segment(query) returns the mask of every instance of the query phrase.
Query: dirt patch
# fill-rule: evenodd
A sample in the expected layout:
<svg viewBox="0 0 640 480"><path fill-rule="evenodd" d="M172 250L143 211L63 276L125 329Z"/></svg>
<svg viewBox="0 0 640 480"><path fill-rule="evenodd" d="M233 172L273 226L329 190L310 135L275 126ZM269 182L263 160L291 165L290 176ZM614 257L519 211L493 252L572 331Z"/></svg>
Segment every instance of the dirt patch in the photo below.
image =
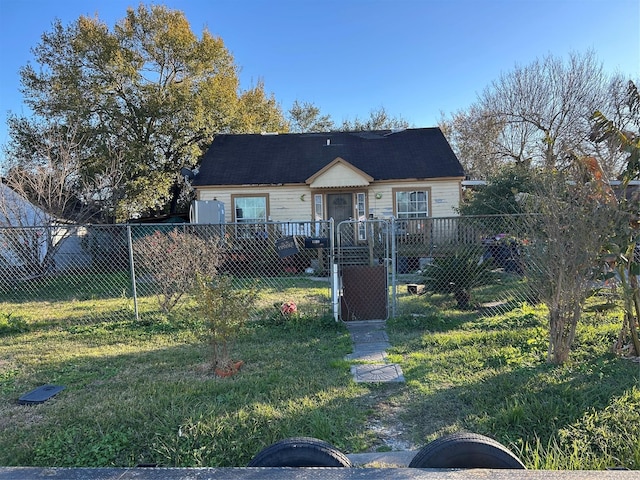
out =
<svg viewBox="0 0 640 480"><path fill-rule="evenodd" d="M416 445L412 442L409 430L400 419L404 410L403 404L396 398L391 395L394 392L376 395L372 406L373 413L369 418L367 422L367 428L373 435L375 441L369 451L407 451L416 449Z"/></svg>

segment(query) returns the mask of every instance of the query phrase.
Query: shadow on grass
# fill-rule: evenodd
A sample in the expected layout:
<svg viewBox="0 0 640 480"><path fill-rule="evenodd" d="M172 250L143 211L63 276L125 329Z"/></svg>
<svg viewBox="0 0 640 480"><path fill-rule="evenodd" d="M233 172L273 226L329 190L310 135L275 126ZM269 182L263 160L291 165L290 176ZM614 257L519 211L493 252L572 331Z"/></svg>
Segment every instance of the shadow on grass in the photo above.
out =
<svg viewBox="0 0 640 480"><path fill-rule="evenodd" d="M100 273L73 272L60 274L24 281L18 281L11 284L3 284L0 288L0 301L19 303L38 301L61 301L120 298L124 296L131 296L131 282L128 270L127 272Z"/></svg>
<svg viewBox="0 0 640 480"><path fill-rule="evenodd" d="M41 354L41 360L20 369L9 379L1 379L0 443L6 446L0 454L0 465L78 466L125 466L148 463L170 466L244 466L259 450L276 441L291 436L311 436L323 439L346 451L362 448L368 389L353 382L346 363L341 360L350 350L350 340L345 328L337 324L308 324L304 325L250 328L238 340L232 352L246 363L238 375L224 379L213 377L207 367L207 348L198 339L182 331L184 338L176 340L177 331L166 333L124 325L119 328L80 328L56 338L60 352L32 351L33 356ZM16 405L15 400L23 393L44 382L65 385L66 389L53 399L41 405L27 407ZM75 350L66 356L60 342ZM20 349L31 348L25 343ZM11 355L20 356L17 349Z"/></svg>
<svg viewBox="0 0 640 480"><path fill-rule="evenodd" d="M587 365L553 366L545 363L511 368L504 364L510 360L499 355L488 356L478 368L482 373L469 371L469 377L476 377L474 381L452 380L456 385L438 384L429 381L434 376L429 364L415 362L402 367L409 386L403 398L405 402L404 423L412 427L412 435L416 443L423 444L443 434L463 430L487 435L516 450L525 445L535 445L538 440L544 446L558 438L559 431L575 424L591 411L602 411L630 390L639 380L637 365L609 354L595 356Z"/></svg>

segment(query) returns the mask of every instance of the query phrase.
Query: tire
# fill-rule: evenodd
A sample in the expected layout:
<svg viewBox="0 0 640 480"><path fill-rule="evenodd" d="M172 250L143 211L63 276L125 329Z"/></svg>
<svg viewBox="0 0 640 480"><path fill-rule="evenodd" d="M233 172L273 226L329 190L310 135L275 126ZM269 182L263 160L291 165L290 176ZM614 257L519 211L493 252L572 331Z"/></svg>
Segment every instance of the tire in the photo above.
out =
<svg viewBox="0 0 640 480"><path fill-rule="evenodd" d="M249 462L248 467L351 467L351 462L343 453L328 443L318 439L309 437L294 437L282 440L267 447L262 450Z"/></svg>
<svg viewBox="0 0 640 480"><path fill-rule="evenodd" d="M488 437L477 434L461 432L439 438L423 447L415 456L409 464L409 468L478 468L501 469L525 469L524 465L513 453L500 443Z"/></svg>

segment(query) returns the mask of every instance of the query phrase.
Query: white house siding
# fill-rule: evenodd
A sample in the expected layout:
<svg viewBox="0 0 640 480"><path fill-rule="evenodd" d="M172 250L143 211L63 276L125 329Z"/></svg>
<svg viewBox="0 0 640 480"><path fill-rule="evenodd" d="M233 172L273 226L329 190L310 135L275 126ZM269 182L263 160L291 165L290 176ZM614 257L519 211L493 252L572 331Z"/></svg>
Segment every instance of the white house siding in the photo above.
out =
<svg viewBox="0 0 640 480"><path fill-rule="evenodd" d="M289 221L312 220L313 197L309 188L305 185L298 186L241 186L219 187L203 187L198 190L198 200L211 200L215 199L225 204L225 222L233 222L231 195L259 195L268 194L269 210L270 221Z"/></svg>
<svg viewBox="0 0 640 480"><path fill-rule="evenodd" d="M454 216L458 215L455 209L458 207L461 198L460 179L451 179L449 180L439 180L419 182L415 181L395 182L381 182L370 186L368 191L369 213L378 218L390 218L394 213L394 205L393 190L400 188L404 189L411 188L418 190L429 189L431 193L430 204L431 209L430 214L431 217L441 217Z"/></svg>
<svg viewBox="0 0 640 480"><path fill-rule="evenodd" d="M16 252L23 249L16 249L15 244L32 245L37 251L32 252L35 259L36 255L41 262L45 257L49 248L46 226L51 224L51 217L41 209L31 203L6 185L0 182L0 267L6 266L13 267L23 266L24 260ZM10 227L5 230L4 227Z"/></svg>
<svg viewBox="0 0 640 480"><path fill-rule="evenodd" d="M232 195L263 194L268 194L270 221L291 221L312 220L314 193L330 193L332 189L312 189L305 185L283 185L281 186L240 186L218 187L199 187L198 192L198 200L211 200L215 199L225 204L225 217L226 222L232 222ZM430 189L431 194L430 203L430 217L445 217L458 215L455 209L459 206L461 191L460 178L419 182L413 181L374 182L367 187L357 187L339 190L342 191L365 192L367 196L368 213L377 218L390 218L393 214L393 189L401 188Z"/></svg>
<svg viewBox="0 0 640 480"><path fill-rule="evenodd" d="M86 249L82 247L82 241L88 233L86 227L82 226L70 226L56 229L57 234L54 238L54 242L57 246L55 256L55 266L57 271L61 271L66 269L80 267L86 267L90 266L92 260L92 256Z"/></svg>
<svg viewBox="0 0 640 480"><path fill-rule="evenodd" d="M334 162L327 170L315 175L310 185L313 188L347 188L366 187L373 179L363 172L358 171L347 163L343 163L342 159L337 158Z"/></svg>

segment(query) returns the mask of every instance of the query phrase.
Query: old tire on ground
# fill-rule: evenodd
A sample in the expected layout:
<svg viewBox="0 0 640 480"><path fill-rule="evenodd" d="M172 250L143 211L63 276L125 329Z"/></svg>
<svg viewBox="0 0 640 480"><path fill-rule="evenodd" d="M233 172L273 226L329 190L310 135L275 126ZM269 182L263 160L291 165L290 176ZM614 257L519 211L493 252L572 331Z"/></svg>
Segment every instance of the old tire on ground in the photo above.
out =
<svg viewBox="0 0 640 480"><path fill-rule="evenodd" d="M282 440L267 447L262 450L249 462L248 467L351 467L351 462L343 453L328 443L318 439L309 437L294 437Z"/></svg>
<svg viewBox="0 0 640 480"><path fill-rule="evenodd" d="M525 469L524 465L513 453L500 443L488 437L477 434L461 432L439 438L423 447L415 456L409 464L409 468L482 468L505 469Z"/></svg>

